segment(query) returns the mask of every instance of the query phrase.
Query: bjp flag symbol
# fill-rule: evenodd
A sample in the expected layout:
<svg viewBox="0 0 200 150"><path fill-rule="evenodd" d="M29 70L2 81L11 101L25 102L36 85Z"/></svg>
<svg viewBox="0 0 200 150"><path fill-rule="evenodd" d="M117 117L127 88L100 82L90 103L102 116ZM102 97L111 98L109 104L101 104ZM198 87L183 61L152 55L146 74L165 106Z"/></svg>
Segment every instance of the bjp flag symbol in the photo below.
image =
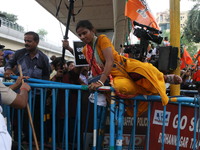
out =
<svg viewBox="0 0 200 150"><path fill-rule="evenodd" d="M148 6L147 2L144 0L128 0L125 7L125 16L129 17L132 21L136 21L147 26L153 27L154 28L160 30L160 29L154 17L151 12L149 7Z"/></svg>

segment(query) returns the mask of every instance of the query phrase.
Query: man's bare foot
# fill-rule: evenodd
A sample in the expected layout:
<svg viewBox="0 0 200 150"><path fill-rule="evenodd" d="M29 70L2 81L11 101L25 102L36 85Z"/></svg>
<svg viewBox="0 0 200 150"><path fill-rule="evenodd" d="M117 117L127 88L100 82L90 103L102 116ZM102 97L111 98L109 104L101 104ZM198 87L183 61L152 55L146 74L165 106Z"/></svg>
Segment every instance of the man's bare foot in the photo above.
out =
<svg viewBox="0 0 200 150"><path fill-rule="evenodd" d="M182 82L182 78L180 76L173 74L167 74L169 75L164 75L165 81L166 83L175 84L181 84Z"/></svg>

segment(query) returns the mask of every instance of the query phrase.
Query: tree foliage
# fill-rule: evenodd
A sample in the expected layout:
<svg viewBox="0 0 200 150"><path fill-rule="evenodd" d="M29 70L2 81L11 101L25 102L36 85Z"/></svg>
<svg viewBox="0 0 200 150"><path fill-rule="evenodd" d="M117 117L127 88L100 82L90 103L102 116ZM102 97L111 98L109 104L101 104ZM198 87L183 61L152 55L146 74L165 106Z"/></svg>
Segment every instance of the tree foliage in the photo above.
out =
<svg viewBox="0 0 200 150"><path fill-rule="evenodd" d="M0 11L1 16L5 16L3 18L14 23L16 23L16 22L18 19L16 15L7 13L6 12L2 12Z"/></svg>
<svg viewBox="0 0 200 150"><path fill-rule="evenodd" d="M18 18L16 15L7 13L8 12L1 12L0 10L0 17L4 19L6 21L4 22L11 22L12 25L10 25L10 23L9 24L10 26L8 27L15 29L16 30L17 28L18 31L22 31L23 32L24 31L24 27L19 25L17 22Z"/></svg>
<svg viewBox="0 0 200 150"><path fill-rule="evenodd" d="M200 33L199 35L200 31L200 3L197 3L191 10L188 15L188 19L186 27L184 29L184 35L189 42L193 42L198 43L200 42Z"/></svg>
<svg viewBox="0 0 200 150"><path fill-rule="evenodd" d="M182 47L186 46L187 47L187 51L189 52L191 56L194 56L197 52L197 47L194 42L189 42L184 35L182 38L181 36L181 45Z"/></svg>
<svg viewBox="0 0 200 150"><path fill-rule="evenodd" d="M40 36L40 39L44 40L46 35L49 33L44 29L40 29L37 31L39 36Z"/></svg>

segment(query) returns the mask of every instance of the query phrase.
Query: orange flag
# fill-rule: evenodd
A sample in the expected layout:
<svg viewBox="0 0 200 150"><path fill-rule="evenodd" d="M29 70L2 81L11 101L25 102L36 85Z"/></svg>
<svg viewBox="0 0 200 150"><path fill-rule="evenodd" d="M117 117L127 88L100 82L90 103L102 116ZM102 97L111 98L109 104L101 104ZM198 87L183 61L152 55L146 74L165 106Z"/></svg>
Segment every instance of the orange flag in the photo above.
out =
<svg viewBox="0 0 200 150"><path fill-rule="evenodd" d="M182 69L186 67L186 65L193 65L194 64L192 59L190 55L186 49L185 47L184 50L183 54L181 58L181 62L180 69Z"/></svg>
<svg viewBox="0 0 200 150"><path fill-rule="evenodd" d="M128 0L125 7L125 16L129 17L132 21L137 21L137 22L157 29L160 30L160 29L155 19L150 10L146 1L144 0Z"/></svg>

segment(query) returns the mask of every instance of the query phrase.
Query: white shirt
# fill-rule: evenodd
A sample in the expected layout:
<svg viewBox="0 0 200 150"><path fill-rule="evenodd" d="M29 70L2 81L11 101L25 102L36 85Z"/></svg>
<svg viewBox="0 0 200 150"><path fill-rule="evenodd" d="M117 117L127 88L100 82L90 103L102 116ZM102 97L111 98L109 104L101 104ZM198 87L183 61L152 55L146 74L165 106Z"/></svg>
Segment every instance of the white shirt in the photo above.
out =
<svg viewBox="0 0 200 150"><path fill-rule="evenodd" d="M6 86L1 82L0 81L0 86L1 100L3 104L10 105L15 99L17 95L17 93L16 93L10 88Z"/></svg>

